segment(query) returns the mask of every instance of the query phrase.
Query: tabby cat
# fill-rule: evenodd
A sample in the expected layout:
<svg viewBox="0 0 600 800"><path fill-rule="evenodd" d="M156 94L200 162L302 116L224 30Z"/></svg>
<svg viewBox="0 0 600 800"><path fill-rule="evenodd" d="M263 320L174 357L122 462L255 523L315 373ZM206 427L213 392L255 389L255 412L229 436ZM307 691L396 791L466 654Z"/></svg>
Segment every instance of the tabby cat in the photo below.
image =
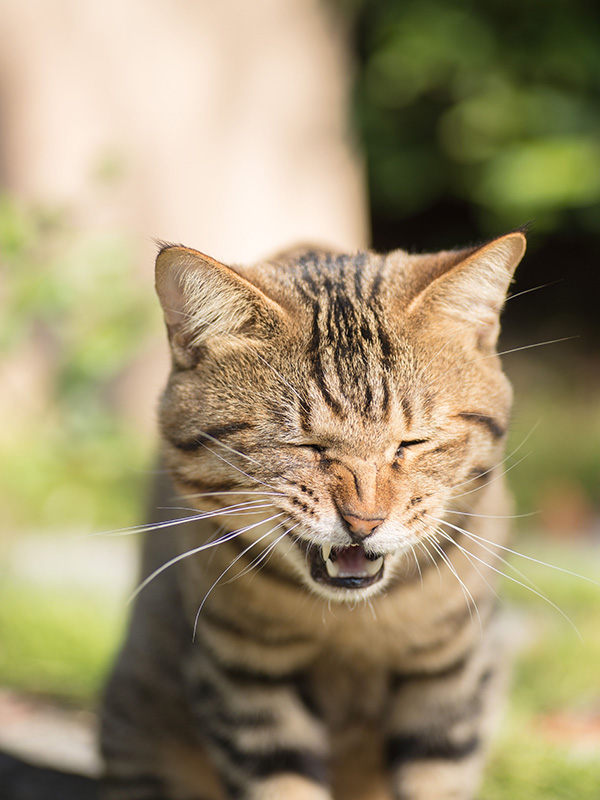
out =
<svg viewBox="0 0 600 800"><path fill-rule="evenodd" d="M196 251L178 246L164 246L156 261L156 283L170 339L172 370L159 412L164 466L156 512L145 541L142 589L137 595L127 638L108 685L103 711L104 799L109 800L467 800L476 794L490 730L503 686L506 639L495 605L499 545L504 544L510 506L503 483L503 448L512 394L496 353L500 313L511 276L525 249L525 235L516 231L477 248L418 256L404 252L343 254L313 249L296 250L255 266L230 268Z"/></svg>

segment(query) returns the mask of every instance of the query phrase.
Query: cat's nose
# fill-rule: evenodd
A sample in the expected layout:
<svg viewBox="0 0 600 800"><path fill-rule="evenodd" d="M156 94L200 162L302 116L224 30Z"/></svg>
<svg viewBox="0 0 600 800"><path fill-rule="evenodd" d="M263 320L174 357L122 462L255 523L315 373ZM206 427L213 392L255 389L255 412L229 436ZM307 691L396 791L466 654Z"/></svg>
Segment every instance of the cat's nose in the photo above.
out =
<svg viewBox="0 0 600 800"><path fill-rule="evenodd" d="M347 514L342 514L343 518L348 525L351 535L355 539L360 539L365 538L371 534L378 526L384 522L384 518L363 518Z"/></svg>

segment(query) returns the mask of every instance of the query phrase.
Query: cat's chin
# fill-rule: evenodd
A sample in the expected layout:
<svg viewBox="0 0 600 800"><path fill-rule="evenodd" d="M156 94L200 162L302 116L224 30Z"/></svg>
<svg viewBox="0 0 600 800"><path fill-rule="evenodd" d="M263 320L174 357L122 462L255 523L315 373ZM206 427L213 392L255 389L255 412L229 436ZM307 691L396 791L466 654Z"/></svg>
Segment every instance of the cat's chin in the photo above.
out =
<svg viewBox="0 0 600 800"><path fill-rule="evenodd" d="M362 545L351 545L347 547L317 546L297 537L296 542L304 554L309 568L311 579L317 584L337 590L341 593L365 589L378 583L382 580L385 569L385 556L368 553Z"/></svg>

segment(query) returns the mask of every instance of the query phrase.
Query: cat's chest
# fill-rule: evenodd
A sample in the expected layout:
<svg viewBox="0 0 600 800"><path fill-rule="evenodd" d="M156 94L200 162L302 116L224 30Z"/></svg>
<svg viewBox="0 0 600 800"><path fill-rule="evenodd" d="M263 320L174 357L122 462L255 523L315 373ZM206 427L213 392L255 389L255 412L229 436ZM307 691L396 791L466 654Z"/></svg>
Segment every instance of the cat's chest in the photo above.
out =
<svg viewBox="0 0 600 800"><path fill-rule="evenodd" d="M365 662L352 662L332 650L315 663L308 677L307 690L313 706L317 708L320 716L327 721L329 730L342 733L352 726L360 726L382 718L389 699L390 673L385 669L373 666L369 668Z"/></svg>
<svg viewBox="0 0 600 800"><path fill-rule="evenodd" d="M332 729L342 731L354 725L367 725L385 718L393 697L393 686L407 677L434 674L459 660L470 648L478 635L478 627L463 608L451 614L438 608L420 609L420 615L411 613L409 595L404 595L405 607L404 612L392 601L360 609L348 609L346 614L340 614L325 623L326 632L319 655L310 668L309 681L314 700Z"/></svg>

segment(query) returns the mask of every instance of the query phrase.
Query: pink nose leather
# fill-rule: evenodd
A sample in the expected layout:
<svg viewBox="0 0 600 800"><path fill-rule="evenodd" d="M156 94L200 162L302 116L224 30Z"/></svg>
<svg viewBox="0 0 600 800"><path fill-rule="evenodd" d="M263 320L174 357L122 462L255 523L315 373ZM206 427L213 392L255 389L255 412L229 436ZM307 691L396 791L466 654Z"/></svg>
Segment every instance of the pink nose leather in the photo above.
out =
<svg viewBox="0 0 600 800"><path fill-rule="evenodd" d="M373 519L366 519L357 517L350 515L342 514L343 519L346 521L350 528L351 533L359 536L366 537L377 527L384 522L384 519L379 518Z"/></svg>

